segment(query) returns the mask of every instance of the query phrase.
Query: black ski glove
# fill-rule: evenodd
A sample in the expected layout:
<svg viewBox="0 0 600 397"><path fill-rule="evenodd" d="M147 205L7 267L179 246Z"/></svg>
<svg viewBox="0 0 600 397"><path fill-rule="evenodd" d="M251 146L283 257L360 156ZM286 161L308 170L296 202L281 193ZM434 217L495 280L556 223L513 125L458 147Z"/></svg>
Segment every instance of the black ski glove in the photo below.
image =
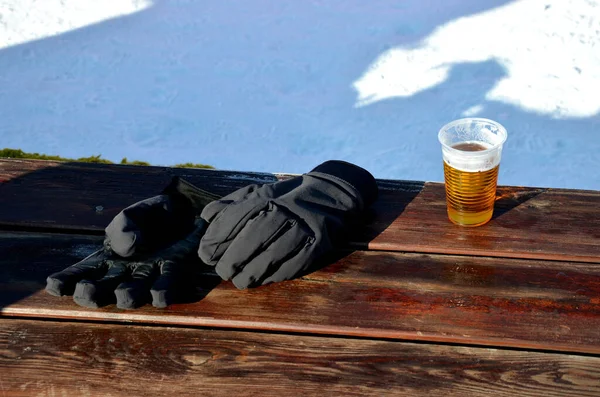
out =
<svg viewBox="0 0 600 397"><path fill-rule="evenodd" d="M116 301L117 307L127 309L139 307L151 300L154 306L163 307L178 300L188 289L192 264L199 262L196 253L201 236L207 224L197 216L205 205L219 197L195 187L176 176L162 194L136 203L120 212L107 227L104 247L81 261L47 278L46 292L54 296L72 295L75 302L82 306L96 308Z"/></svg>
<svg viewBox="0 0 600 397"><path fill-rule="evenodd" d="M207 205L200 216L210 223L199 245L198 255L203 262L216 267L216 271L223 280L232 280L235 286L240 289L291 279L306 271L314 261L330 251L342 236L350 217L357 216L377 199L378 189L374 178L369 172L355 165L341 161L327 161L306 174L287 180L265 185L250 185Z"/></svg>

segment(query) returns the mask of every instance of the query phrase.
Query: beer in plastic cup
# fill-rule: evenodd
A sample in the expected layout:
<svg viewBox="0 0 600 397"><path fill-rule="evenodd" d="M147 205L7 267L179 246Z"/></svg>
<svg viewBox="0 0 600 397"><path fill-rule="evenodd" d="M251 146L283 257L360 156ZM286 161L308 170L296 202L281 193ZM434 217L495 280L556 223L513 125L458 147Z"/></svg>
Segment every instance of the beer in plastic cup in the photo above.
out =
<svg viewBox="0 0 600 397"><path fill-rule="evenodd" d="M437 137L442 145L446 197L448 217L453 223L463 226L479 226L488 222L492 217L494 206L499 168L501 157L502 147L507 137L507 130L500 124L491 120L480 118L466 118L453 121L442 127Z"/></svg>

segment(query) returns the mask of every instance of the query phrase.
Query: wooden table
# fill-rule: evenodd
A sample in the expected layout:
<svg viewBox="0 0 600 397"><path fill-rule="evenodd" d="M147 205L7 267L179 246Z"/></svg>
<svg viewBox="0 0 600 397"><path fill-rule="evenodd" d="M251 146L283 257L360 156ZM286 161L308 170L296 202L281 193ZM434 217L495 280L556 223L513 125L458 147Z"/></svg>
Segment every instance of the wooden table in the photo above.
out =
<svg viewBox="0 0 600 397"><path fill-rule="evenodd" d="M273 396L302 395L587 396L600 396L600 192L522 187L499 187L495 218L486 226L471 229L454 226L446 218L443 184L379 180L380 197L366 217L367 227L355 230L349 245L336 254L337 262L299 279L243 291L207 273L201 281L196 302L159 309L149 306L127 311L110 306L98 310L78 307L70 297L54 298L43 291L46 276L71 264L100 247L104 227L124 206L156 194L176 174L203 188L223 195L250 183L271 182L287 176L257 173L11 160L0 161L0 396L158 395L250 395Z"/></svg>

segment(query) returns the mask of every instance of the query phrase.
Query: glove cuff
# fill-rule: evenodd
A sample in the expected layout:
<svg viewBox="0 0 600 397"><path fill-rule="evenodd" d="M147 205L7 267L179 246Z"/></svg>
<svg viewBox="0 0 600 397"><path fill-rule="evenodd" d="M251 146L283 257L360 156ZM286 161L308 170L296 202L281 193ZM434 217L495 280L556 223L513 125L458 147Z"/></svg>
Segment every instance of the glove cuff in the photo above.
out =
<svg viewBox="0 0 600 397"><path fill-rule="evenodd" d="M331 175L343 180L355 188L361 194L365 208L369 206L377 199L378 193L378 188L375 179L371 173L364 169L356 165L340 160L329 160L319 165L310 172L317 172Z"/></svg>
<svg viewBox="0 0 600 397"><path fill-rule="evenodd" d="M211 202L220 198L221 196L208 192L197 187L178 176L174 176L169 184L161 193L172 196L177 196L186 198L190 203L196 215L199 215L205 206Z"/></svg>

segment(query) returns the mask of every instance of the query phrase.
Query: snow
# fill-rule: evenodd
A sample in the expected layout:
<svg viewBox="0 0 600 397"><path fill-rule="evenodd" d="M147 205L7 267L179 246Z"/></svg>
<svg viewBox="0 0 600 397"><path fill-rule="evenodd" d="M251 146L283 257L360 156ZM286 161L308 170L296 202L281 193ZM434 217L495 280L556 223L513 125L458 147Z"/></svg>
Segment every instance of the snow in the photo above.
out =
<svg viewBox="0 0 600 397"><path fill-rule="evenodd" d="M83 1L71 0L46 0L42 1L30 0L0 0L0 44L0 48L24 43L33 40L56 35L108 19L133 13L144 9L151 5L151 1L141 0L126 1L116 0L105 0L101 2L88 0Z"/></svg>
<svg viewBox="0 0 600 397"><path fill-rule="evenodd" d="M466 116L491 118L503 124L509 132L498 177L501 184L592 189L600 190L600 2L589 0L445 0L364 1L354 0L158 0L154 1L114 0L0 0L0 146L73 157L97 154L117 162L123 157L164 165L186 162L207 163L226 170L303 173L325 160L335 158L357 163L381 178L442 181L441 149L436 132L447 122Z"/></svg>
<svg viewBox="0 0 600 397"><path fill-rule="evenodd" d="M539 1L530 0L511 4L468 18L457 19L437 29L415 48L394 48L383 53L354 85L359 93L358 105L362 106L393 97L409 97L446 81L455 65L493 61L503 67L504 74L485 95L485 100L510 104L528 111L557 118L590 117L600 112L600 47L595 48L600 36L600 8L594 7L592 1L558 1L544 5ZM480 113L486 108L481 103L477 109L468 109L463 112L469 115Z"/></svg>

